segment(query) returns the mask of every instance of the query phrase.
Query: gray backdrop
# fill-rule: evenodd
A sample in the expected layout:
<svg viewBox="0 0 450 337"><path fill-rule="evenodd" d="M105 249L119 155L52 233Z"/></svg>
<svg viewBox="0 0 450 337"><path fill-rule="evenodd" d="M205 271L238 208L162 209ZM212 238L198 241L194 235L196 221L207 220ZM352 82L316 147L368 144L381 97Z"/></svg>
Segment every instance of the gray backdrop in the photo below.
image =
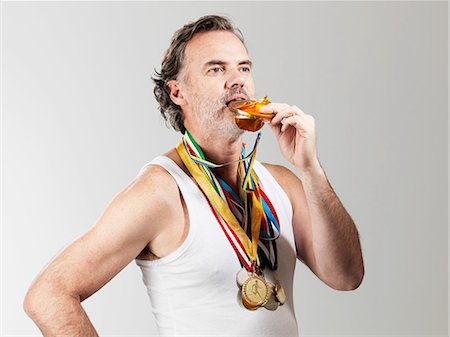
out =
<svg viewBox="0 0 450 337"><path fill-rule="evenodd" d="M150 78L154 67L158 67L173 32L187 22L209 13L228 14L244 32L254 65L258 96L269 95L271 101L293 103L316 119L319 158L332 185L357 225L361 236L366 272L363 284L354 292L338 292L326 286L301 263L297 264L295 287L296 312L301 335L447 335L448 308L447 199L448 165L447 130L448 8L446 2L169 2L4 2L2 10L2 255L1 332L3 336L39 335L39 331L22 311L22 301L27 288L40 270L55 254L94 224L110 200L134 178L141 167L157 155L176 145L180 135L166 128L156 109ZM101 335L151 335L156 333L140 271L133 262L99 292L84 302L85 309ZM270 130L265 129L258 156L259 160L284 163Z"/></svg>

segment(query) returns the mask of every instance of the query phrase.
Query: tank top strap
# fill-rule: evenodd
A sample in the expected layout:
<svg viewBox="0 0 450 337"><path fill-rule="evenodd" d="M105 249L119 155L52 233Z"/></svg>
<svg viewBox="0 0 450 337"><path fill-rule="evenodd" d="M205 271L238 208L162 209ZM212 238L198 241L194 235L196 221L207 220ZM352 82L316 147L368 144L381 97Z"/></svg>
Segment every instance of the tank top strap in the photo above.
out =
<svg viewBox="0 0 450 337"><path fill-rule="evenodd" d="M161 155L156 157L141 168L141 171L146 167L151 164L160 166L164 168L175 180L182 193L184 198L188 198L193 192L197 192L198 188L192 180L173 160L166 156Z"/></svg>

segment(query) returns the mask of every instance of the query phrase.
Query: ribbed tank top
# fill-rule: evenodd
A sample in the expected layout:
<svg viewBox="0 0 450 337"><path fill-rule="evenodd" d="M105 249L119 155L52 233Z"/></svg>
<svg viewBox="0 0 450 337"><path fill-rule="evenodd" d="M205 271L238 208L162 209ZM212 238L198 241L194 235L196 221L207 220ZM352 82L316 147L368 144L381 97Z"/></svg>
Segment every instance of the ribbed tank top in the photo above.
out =
<svg viewBox="0 0 450 337"><path fill-rule="evenodd" d="M236 282L236 273L242 268L236 254L214 216L204 195L194 182L176 163L166 156L160 156L143 166L153 164L162 166L173 176L184 198L189 215L190 227L186 238L179 248L170 254L157 260L135 260L142 271L144 283L152 306L152 310L161 336L280 336L299 337L293 302L293 281L296 259L296 252L292 226L292 207L286 194L265 167L256 160L254 164L254 170L264 191L271 201L278 215L280 223L280 236L277 240L278 258L278 269L275 273L285 290L287 299L284 305L272 312L262 307L252 312L241 305L238 286ZM267 281L275 282L274 272L266 268L263 273Z"/></svg>

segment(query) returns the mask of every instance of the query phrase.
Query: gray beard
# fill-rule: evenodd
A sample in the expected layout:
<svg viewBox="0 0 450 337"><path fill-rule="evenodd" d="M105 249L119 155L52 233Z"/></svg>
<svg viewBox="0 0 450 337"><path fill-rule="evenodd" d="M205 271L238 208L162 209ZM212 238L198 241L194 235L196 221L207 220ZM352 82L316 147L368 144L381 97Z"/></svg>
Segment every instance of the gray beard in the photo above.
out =
<svg viewBox="0 0 450 337"><path fill-rule="evenodd" d="M204 133L210 134L207 138L223 137L237 139L243 135L244 130L238 128L236 124L233 119L224 118L225 110L223 109L224 103L220 102L207 102L205 105L205 102L201 103L196 100L196 105L198 109L200 116L203 116L198 122L201 129Z"/></svg>

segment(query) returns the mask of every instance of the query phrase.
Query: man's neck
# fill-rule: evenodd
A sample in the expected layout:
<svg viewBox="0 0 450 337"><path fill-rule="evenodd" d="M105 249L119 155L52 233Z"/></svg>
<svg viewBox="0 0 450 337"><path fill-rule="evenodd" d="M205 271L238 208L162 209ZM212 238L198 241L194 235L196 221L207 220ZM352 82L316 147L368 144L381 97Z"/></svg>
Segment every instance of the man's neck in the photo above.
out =
<svg viewBox="0 0 450 337"><path fill-rule="evenodd" d="M234 162L240 158L242 143L241 137L234 138L220 135L208 135L191 133L192 136L201 149L204 155L207 160L216 164L220 164ZM215 176L223 180L236 192L237 190L237 175L238 163L234 163L218 168L213 168L212 171Z"/></svg>

